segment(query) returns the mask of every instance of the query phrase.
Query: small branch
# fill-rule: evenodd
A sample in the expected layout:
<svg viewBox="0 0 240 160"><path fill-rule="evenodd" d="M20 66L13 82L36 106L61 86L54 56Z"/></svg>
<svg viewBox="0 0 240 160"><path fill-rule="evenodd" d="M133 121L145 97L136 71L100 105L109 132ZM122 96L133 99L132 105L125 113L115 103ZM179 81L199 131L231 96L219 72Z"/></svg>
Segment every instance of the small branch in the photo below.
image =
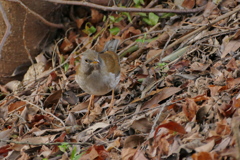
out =
<svg viewBox="0 0 240 160"><path fill-rule="evenodd" d="M172 43L168 46L166 47L166 51L167 50L175 46L189 38L194 35L206 29L216 23L234 14L235 13L240 11L240 5L238 6L233 10L221 16L220 16L214 20L212 21L208 24L199 28L192 32L184 36ZM159 56L161 55L161 51L160 53L153 56L152 58L145 62L145 65L149 63Z"/></svg>
<svg viewBox="0 0 240 160"><path fill-rule="evenodd" d="M0 142L12 143L17 144L21 144L26 145L24 144L29 145L41 145L39 146L46 145L60 145L64 144L75 145L92 145L92 144L84 142L59 142L45 143L38 143L26 142L14 141L10 140L6 140L0 139Z"/></svg>
<svg viewBox="0 0 240 160"><path fill-rule="evenodd" d="M11 26L10 22L9 22L6 14L2 6L1 1L0 3L0 11L3 18L4 22L6 26L6 30L2 39L0 43L0 59L1 57L1 52L6 41L8 37L11 33Z"/></svg>
<svg viewBox="0 0 240 160"><path fill-rule="evenodd" d="M195 13L201 11L205 8L205 6L199 7L199 8L183 10L173 9L168 9L150 8L125 8L113 6L112 7L104 6L96 4L83 1L69 1L51 0L45 0L45 1L62 4L72 5L76 5L88 7L98 9L105 11L111 11L128 12L140 12L147 13L151 12L156 13L177 13L182 14Z"/></svg>
<svg viewBox="0 0 240 160"><path fill-rule="evenodd" d="M56 119L65 127L65 126L64 122L53 114L44 110L44 109L32 103L17 96L13 96L16 98L27 103L28 104L29 104L37 108L43 112L43 113L48 114L55 118Z"/></svg>
<svg viewBox="0 0 240 160"><path fill-rule="evenodd" d="M26 9L26 11L32 14L43 23L48 26L55 28L64 28L64 25L60 24L57 24L50 22L44 18L40 15L29 8L19 0L7 0L9 1L16 2L18 3Z"/></svg>

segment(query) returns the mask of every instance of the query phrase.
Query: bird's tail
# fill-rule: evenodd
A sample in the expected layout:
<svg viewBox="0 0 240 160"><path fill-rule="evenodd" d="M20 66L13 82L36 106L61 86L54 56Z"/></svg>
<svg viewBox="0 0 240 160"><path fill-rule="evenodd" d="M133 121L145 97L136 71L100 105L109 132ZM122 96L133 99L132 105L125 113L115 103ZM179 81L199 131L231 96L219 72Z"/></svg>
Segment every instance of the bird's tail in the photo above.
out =
<svg viewBox="0 0 240 160"><path fill-rule="evenodd" d="M109 41L105 44L103 51L100 52L102 52L111 51L116 52L120 41L117 39L113 39Z"/></svg>

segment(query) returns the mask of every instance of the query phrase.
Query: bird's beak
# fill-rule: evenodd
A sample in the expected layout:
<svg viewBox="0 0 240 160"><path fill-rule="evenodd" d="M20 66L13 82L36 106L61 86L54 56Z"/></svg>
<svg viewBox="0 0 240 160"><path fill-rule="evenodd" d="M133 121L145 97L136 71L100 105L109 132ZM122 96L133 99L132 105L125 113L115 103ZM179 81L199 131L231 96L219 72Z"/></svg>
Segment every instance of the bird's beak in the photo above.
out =
<svg viewBox="0 0 240 160"><path fill-rule="evenodd" d="M95 65L99 64L99 60L95 60L90 63L94 65Z"/></svg>

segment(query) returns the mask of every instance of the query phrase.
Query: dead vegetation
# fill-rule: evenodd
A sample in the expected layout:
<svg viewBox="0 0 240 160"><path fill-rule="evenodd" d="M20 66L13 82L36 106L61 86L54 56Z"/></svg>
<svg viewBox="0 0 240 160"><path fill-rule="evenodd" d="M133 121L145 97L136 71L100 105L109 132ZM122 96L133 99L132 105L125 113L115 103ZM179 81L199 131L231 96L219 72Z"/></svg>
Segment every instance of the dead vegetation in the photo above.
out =
<svg viewBox="0 0 240 160"><path fill-rule="evenodd" d="M134 8L162 8L173 10L185 8L190 11L186 13L168 13L123 12L103 11L90 6L65 6L65 13L64 18L68 18L65 29L61 30L55 44L50 44L48 49L36 58L37 63L33 64L25 75L23 81L13 81L1 87L0 98L0 154L1 158L14 159L79 159L84 160L121 159L125 160L132 159L138 160L153 159L174 160L180 159L207 160L240 159L240 139L239 134L240 112L239 108L240 70L240 31L239 24L240 14L239 0L226 0L221 2L184 0L179 4L170 1L149 1L137 0L127 6ZM114 108L107 112L111 99L111 93L103 96L96 97L94 107L91 111L89 117L85 117L90 96L84 93L74 81L75 67L79 60L77 55L87 49L102 51L106 42L113 38L122 41L118 48L118 54L121 60L121 80L115 91L115 98ZM60 1L68 3L76 1ZM195 8L195 13L191 11ZM201 10L197 10L200 6Z"/></svg>

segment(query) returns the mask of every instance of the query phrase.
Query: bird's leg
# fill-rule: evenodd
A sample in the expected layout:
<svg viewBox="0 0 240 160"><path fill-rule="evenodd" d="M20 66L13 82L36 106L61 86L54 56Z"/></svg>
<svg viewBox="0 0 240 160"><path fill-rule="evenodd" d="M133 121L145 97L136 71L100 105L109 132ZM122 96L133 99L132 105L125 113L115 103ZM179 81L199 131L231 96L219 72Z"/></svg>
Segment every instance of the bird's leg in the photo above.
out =
<svg viewBox="0 0 240 160"><path fill-rule="evenodd" d="M88 106L87 115L91 114L90 113L91 107L94 106L94 95L91 95L90 98Z"/></svg>
<svg viewBox="0 0 240 160"><path fill-rule="evenodd" d="M112 96L109 108L108 107L107 113L110 113L114 105L114 94L115 96L114 92L114 88L112 91Z"/></svg>

